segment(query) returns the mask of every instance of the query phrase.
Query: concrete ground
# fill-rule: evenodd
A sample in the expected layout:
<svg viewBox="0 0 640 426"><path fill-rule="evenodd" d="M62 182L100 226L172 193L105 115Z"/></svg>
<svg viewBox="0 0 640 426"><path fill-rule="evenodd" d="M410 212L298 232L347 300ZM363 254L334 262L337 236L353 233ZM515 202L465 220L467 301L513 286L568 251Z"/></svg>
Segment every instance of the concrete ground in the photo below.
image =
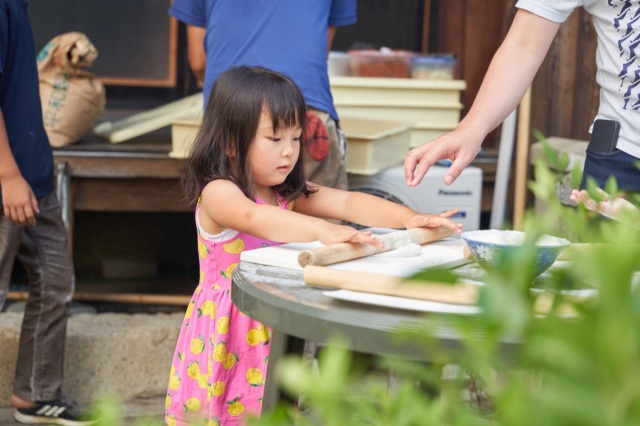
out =
<svg viewBox="0 0 640 426"><path fill-rule="evenodd" d="M159 426L164 425L164 409L165 399L157 397L148 399L139 399L127 402L122 407L123 418L121 422L112 426ZM14 408L0 408L0 425L5 426L22 426L14 418Z"/></svg>
<svg viewBox="0 0 640 426"><path fill-rule="evenodd" d="M184 315L182 309L175 312L137 312L133 313L111 312L98 313L84 306L74 306L69 322L65 360L65 375L63 381L63 393L83 407L99 399L101 395L115 395L122 404L113 406L120 408L121 414L116 411L113 418L106 419L100 426L163 426L168 371ZM0 366L0 426L19 426L14 419L14 409L10 404L11 394L17 356L17 349L23 308L14 304L0 315Z"/></svg>

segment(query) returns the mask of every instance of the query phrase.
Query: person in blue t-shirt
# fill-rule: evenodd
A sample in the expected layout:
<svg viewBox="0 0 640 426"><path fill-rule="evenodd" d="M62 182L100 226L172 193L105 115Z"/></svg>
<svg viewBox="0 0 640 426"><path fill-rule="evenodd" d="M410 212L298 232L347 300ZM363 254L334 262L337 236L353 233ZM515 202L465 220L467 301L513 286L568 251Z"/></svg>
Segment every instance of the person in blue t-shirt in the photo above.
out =
<svg viewBox="0 0 640 426"><path fill-rule="evenodd" d="M81 421L73 402L64 397L61 392L66 334L69 306L74 289L74 275L72 262L68 247L66 228L62 219L60 205L54 192L53 155L43 123L33 35L27 12L27 0L0 0L0 198L3 209L0 213L0 311L4 306L15 259L19 259L28 273L30 288L21 331L12 399L12 403L16 408L15 417L18 422L31 424L40 423L74 425L89 425L96 421Z"/></svg>
<svg viewBox="0 0 640 426"><path fill-rule="evenodd" d="M217 0L174 0L169 13L187 25L188 55L191 68L199 81L204 83L203 92L206 106L214 82L220 74L231 67L240 65L261 66L287 75L300 87L311 113L309 117L310 125L307 129L309 143L305 155L305 170L310 180L324 186L347 189L347 179L345 165L345 139L339 128L337 115L330 89L327 67L328 54L337 27L356 23L356 0L327 0L319 1L279 0L264 1L246 0L223 1Z"/></svg>

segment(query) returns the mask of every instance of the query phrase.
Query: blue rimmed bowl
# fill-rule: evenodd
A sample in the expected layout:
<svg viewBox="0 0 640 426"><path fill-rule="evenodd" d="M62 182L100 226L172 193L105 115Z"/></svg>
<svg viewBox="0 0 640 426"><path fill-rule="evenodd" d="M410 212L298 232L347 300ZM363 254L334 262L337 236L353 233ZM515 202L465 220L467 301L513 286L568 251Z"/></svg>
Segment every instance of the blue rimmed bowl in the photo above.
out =
<svg viewBox="0 0 640 426"><path fill-rule="evenodd" d="M498 269L509 252L524 244L526 237L525 232L510 230L491 230L465 231L461 235L468 257L476 261L484 270L491 271ZM569 240L549 235L542 235L535 243L535 276L542 274L555 262L562 251L571 244Z"/></svg>

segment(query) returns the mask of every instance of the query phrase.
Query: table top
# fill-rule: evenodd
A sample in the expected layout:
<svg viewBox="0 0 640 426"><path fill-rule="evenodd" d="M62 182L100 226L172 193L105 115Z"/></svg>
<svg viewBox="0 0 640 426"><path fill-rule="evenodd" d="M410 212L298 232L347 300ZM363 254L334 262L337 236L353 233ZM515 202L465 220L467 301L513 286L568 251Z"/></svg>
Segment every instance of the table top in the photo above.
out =
<svg viewBox="0 0 640 426"><path fill-rule="evenodd" d="M434 335L444 347L457 349L461 348L459 335L446 315L432 314L338 300L323 293L329 289L308 286L303 282L303 271L262 265L248 262L241 262L233 275L232 290L232 299L235 305L247 315L287 335L323 343L335 335L340 335L349 339L353 350L381 356L394 356L423 361L436 361L421 347L409 341L396 339L395 331L418 331L425 330L425 321L435 325ZM504 342L508 345L517 343L515 340Z"/></svg>

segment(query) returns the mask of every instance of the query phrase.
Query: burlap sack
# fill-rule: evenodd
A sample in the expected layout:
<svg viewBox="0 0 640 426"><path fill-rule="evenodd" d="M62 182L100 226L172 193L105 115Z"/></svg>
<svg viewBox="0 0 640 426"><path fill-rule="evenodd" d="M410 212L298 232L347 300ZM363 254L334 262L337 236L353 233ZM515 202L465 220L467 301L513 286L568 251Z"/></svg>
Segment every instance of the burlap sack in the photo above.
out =
<svg viewBox="0 0 640 426"><path fill-rule="evenodd" d="M86 35L78 32L70 32L55 37L42 49L38 56L39 83L43 114L45 128L52 146L61 147L75 143L92 130L98 118L105 108L105 90L103 84L92 74L82 70L83 67L89 67L98 56L98 52Z"/></svg>

